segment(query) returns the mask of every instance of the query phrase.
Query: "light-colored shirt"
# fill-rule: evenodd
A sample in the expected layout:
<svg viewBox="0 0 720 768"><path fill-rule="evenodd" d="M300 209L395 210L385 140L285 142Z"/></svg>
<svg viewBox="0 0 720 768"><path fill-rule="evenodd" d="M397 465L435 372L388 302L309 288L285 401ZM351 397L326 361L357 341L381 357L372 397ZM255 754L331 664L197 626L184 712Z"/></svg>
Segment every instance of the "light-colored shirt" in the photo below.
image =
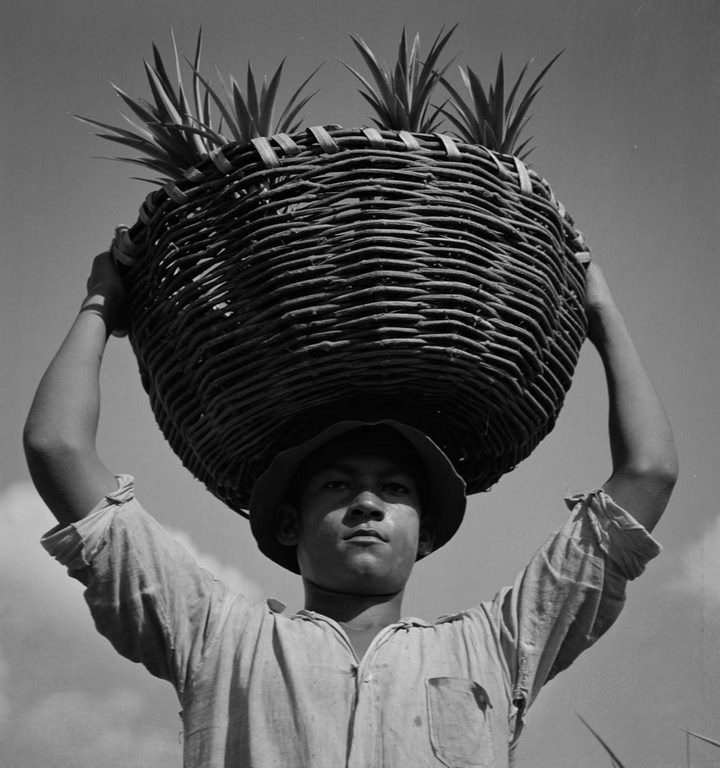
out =
<svg viewBox="0 0 720 768"><path fill-rule="evenodd" d="M507 766L527 710L544 683L595 641L616 618L624 602L625 580L635 578L660 548L643 528L601 491L569 499L570 520L540 548L512 586L467 611L431 622L409 617L387 627L376 636L362 659L358 659L343 629L330 618L305 610L284 617L274 601L253 605L205 571L134 499L132 478L121 475L118 490L81 521L46 534L42 544L86 586L86 598L98 628L122 654L175 686L182 708L186 768L406 768Z"/></svg>

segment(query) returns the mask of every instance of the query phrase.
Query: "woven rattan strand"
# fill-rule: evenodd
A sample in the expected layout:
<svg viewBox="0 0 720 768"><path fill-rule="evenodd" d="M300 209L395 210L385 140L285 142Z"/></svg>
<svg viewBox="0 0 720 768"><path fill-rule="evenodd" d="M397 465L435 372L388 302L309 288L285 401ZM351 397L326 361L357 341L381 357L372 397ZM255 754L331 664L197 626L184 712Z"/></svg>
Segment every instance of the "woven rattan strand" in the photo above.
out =
<svg viewBox="0 0 720 768"><path fill-rule="evenodd" d="M277 452L339 419L394 417L427 431L447 452L473 492L486 489L529 454L554 425L572 377L586 329L584 306L586 248L582 237L544 180L515 159L442 136L331 127L226 146L179 182L149 195L137 224L117 237L115 249L129 292L131 340L155 416L167 440L189 470L232 508L244 515L253 483Z"/></svg>

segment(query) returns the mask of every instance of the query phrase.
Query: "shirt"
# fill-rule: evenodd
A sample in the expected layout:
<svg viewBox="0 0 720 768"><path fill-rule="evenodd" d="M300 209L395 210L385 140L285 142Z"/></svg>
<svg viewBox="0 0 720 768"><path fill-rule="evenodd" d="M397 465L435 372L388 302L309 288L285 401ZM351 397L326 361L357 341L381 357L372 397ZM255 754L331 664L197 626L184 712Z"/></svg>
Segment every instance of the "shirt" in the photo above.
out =
<svg viewBox="0 0 720 768"><path fill-rule="evenodd" d="M601 490L567 500L572 511L568 522L540 548L512 586L501 589L492 600L433 622L408 617L381 630L360 660L338 622L305 609L290 617L277 612L276 603L251 604L204 570L135 500L132 478L121 476L118 489L83 520L45 535L42 545L86 585L85 596L99 631L127 658L145 665L152 674L172 682L181 703L184 735L184 766L210 768L406 768L507 766L527 709L544 683L569 664L607 629L622 608L626 580L636 577L660 548L643 528Z"/></svg>

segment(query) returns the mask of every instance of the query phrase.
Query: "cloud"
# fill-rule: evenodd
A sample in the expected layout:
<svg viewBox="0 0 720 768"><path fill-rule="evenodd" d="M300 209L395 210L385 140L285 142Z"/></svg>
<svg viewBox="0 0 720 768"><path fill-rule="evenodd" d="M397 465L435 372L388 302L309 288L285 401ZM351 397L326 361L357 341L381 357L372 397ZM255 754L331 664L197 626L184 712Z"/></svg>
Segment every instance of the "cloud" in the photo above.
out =
<svg viewBox="0 0 720 768"><path fill-rule="evenodd" d="M31 485L25 482L12 485L0 494L0 582L3 586L0 609L5 634L12 632L17 635L35 632L51 624L64 635L77 633L77 627L87 623L87 611L81 597L82 585L63 577L63 570L40 548L39 539L54 523L49 511Z"/></svg>
<svg viewBox="0 0 720 768"><path fill-rule="evenodd" d="M680 556L680 563L679 576L672 585L674 589L682 593L690 593L711 604L715 607L720 607L720 517L718 517L698 540L694 541Z"/></svg>
<svg viewBox="0 0 720 768"><path fill-rule="evenodd" d="M38 540L53 524L53 518L30 483L16 483L0 492L0 747L0 765L15 768L38 766L45 768L96 768L97 764L107 768L175 768L180 762L178 705L171 687L153 678L139 666L121 658L95 630L82 596L82 585L66 576L63 568L43 551ZM201 565L252 600L260 599L259 588L239 571L198 550L189 536L182 531L170 532L197 558Z"/></svg>
<svg viewBox="0 0 720 768"><path fill-rule="evenodd" d="M120 689L103 696L89 694L81 691L57 692L44 697L17 718L17 734L11 747L5 748L7 765L65 768L69 765L87 767L101 765L105 768L169 768L180 763L180 747L178 741L169 739L167 734L145 722L146 706L141 693L126 689Z"/></svg>
<svg viewBox="0 0 720 768"><path fill-rule="evenodd" d="M212 573L234 591L243 595L251 602L256 602L263 598L263 593L259 587L236 567L223 564L213 555L199 551L187 533L177 529L167 528L168 532L186 548L195 558L201 566Z"/></svg>

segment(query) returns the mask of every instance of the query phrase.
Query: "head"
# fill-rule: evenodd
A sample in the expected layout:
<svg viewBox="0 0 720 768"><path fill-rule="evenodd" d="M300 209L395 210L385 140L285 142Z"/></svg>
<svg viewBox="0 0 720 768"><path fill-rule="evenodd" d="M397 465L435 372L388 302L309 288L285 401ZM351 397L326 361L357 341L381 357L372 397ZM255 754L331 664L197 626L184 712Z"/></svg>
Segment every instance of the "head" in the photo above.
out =
<svg viewBox="0 0 720 768"><path fill-rule="evenodd" d="M256 482L250 504L250 524L261 551L277 563L309 579L321 579L336 586L345 578L353 580L356 588L379 590L404 584L415 562L448 541L460 525L465 507L465 486L446 455L428 436L418 430L393 420L367 423L358 421L338 422L306 442L280 453Z"/></svg>
<svg viewBox="0 0 720 768"><path fill-rule="evenodd" d="M299 569L305 579L322 588L358 594L393 594L402 591L416 560L432 552L434 536L426 483L427 470L414 446L396 430L386 425L360 427L337 436L310 453L298 468L289 487L289 494L281 506L276 535L281 545L295 547Z"/></svg>

